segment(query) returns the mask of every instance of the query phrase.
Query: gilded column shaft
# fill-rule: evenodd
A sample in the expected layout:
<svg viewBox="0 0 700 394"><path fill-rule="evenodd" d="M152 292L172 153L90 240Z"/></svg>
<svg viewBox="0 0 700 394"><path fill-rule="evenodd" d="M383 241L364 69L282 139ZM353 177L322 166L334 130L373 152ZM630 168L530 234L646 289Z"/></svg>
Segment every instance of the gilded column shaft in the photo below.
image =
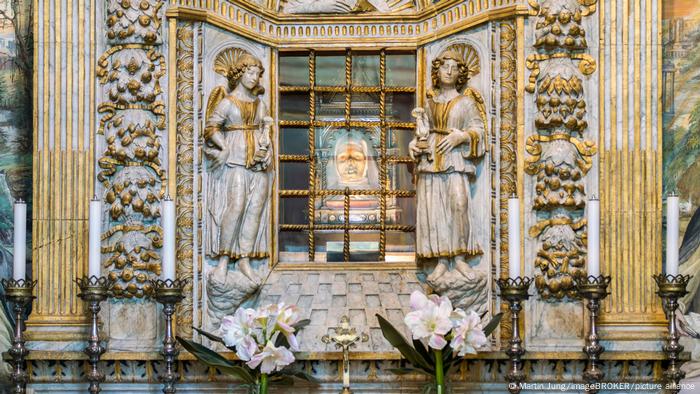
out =
<svg viewBox="0 0 700 394"><path fill-rule="evenodd" d="M660 46L661 0L634 1L612 0L600 4L600 85L599 89L600 113L600 148L601 234L602 272L612 275L611 294L604 304L601 319L602 325L663 325L665 321L661 307L654 293L655 285L650 275L661 271L662 231L662 177L660 96L661 56Z"/></svg>
<svg viewBox="0 0 700 394"><path fill-rule="evenodd" d="M94 51L94 17L90 17L95 2L88 0L66 0L55 2L36 0L34 4L34 96L33 100L35 117L34 129L33 188L33 226L32 275L37 281L36 296L28 326L85 324L86 320L71 279L84 274L87 263L88 201L93 192L92 139L95 130L93 98L96 90L92 83L95 70L92 61L86 61Z"/></svg>

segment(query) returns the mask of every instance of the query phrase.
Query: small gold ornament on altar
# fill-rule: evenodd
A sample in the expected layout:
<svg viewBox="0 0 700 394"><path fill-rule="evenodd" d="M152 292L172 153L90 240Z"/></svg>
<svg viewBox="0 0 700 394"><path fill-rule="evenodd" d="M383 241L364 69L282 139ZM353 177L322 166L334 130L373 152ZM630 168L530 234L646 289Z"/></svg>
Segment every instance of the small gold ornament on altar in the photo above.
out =
<svg viewBox="0 0 700 394"><path fill-rule="evenodd" d="M321 339L325 344L335 343L336 347L342 349L343 353L343 388L340 394L351 394L350 385L349 354L349 348L354 345L359 341L366 342L370 339L366 333L358 334L357 333L355 328L349 326L349 318L346 316L342 316L340 320L340 326L336 327L334 336L324 335Z"/></svg>

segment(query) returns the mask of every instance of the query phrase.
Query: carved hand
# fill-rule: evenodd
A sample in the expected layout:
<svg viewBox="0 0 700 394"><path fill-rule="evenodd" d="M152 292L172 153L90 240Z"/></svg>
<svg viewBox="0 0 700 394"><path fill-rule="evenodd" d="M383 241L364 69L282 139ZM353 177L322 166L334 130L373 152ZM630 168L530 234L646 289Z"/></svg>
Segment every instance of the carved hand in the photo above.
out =
<svg viewBox="0 0 700 394"><path fill-rule="evenodd" d="M214 147L208 147L204 146L204 151L211 161L212 165L212 169L218 168L225 164L230 151L226 148L222 149L218 149Z"/></svg>
<svg viewBox="0 0 700 394"><path fill-rule="evenodd" d="M436 150L438 154L443 154L453 149L468 140L468 134L458 129L453 128L449 134L436 146Z"/></svg>

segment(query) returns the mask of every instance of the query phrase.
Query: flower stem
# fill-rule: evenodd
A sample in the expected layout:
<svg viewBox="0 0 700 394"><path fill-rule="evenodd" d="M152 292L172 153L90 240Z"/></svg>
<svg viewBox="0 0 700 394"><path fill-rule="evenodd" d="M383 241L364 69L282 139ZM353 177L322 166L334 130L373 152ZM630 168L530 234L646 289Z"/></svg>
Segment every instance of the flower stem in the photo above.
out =
<svg viewBox="0 0 700 394"><path fill-rule="evenodd" d="M259 394L268 394L268 378L267 374L261 374L260 376L259 389Z"/></svg>
<svg viewBox="0 0 700 394"><path fill-rule="evenodd" d="M443 359L442 350L434 350L435 356L435 370L436 386L437 394L445 394L444 385L444 376Z"/></svg>

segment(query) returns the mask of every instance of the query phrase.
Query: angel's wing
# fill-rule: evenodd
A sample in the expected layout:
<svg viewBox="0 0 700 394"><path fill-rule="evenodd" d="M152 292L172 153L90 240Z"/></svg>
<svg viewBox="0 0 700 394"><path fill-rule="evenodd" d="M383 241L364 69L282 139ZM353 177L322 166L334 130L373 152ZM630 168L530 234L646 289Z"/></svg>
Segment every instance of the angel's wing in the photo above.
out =
<svg viewBox="0 0 700 394"><path fill-rule="evenodd" d="M214 111L221 101L223 99L226 97L226 88L223 86L219 86L214 88L211 93L208 100L206 110L206 119L210 118Z"/></svg>
<svg viewBox="0 0 700 394"><path fill-rule="evenodd" d="M478 111L484 127L484 139L485 143L484 146L486 150L488 150L489 144L489 133L487 116L483 97L481 95L478 90L468 87L464 91L463 95L473 98L477 106Z"/></svg>

